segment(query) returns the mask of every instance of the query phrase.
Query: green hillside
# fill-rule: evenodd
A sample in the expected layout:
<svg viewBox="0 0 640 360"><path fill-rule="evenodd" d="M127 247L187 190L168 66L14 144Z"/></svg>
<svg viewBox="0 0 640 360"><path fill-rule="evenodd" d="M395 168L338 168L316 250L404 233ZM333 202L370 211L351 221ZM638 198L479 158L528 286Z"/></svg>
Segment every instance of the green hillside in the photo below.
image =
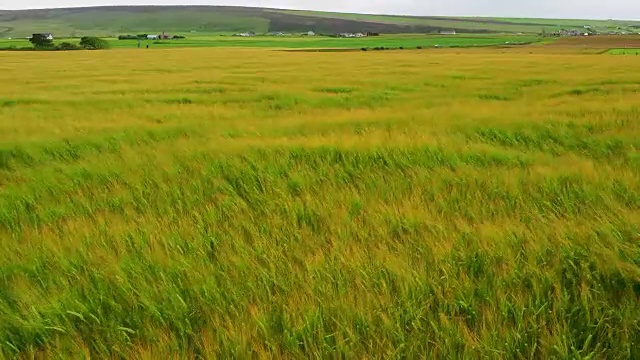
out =
<svg viewBox="0 0 640 360"><path fill-rule="evenodd" d="M640 21L596 20L564 19L507 18L458 17L428 17L381 15L351 14L342 13L284 10L274 10L275 12L293 15L302 15L310 17L318 17L353 20L368 22L374 22L398 24L410 26L427 26L445 29L454 29L460 32L513 32L538 33L542 30L571 29L583 28L587 25L599 30L610 29L623 30L635 26L640 26Z"/></svg>
<svg viewBox="0 0 640 360"><path fill-rule="evenodd" d="M352 14L219 6L119 6L107 7L6 11L0 11L0 37L24 37L36 32L51 32L58 36L98 35L104 36L136 32L156 32L209 33L253 31L257 32L278 31L298 32L311 30L322 33L365 31L388 33L433 33L442 30L455 30L461 33L539 33L542 29L551 30L562 28L580 28L588 24L596 29L621 31L632 30L632 26L640 26L640 22L618 21L483 18L397 16Z"/></svg>

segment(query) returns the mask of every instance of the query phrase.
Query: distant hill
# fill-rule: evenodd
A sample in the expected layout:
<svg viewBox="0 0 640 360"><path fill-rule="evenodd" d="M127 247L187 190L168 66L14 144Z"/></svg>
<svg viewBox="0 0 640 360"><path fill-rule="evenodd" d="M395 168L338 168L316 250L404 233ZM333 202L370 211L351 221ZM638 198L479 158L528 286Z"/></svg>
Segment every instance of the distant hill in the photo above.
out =
<svg viewBox="0 0 640 360"><path fill-rule="evenodd" d="M431 33L443 30L454 30L459 33L489 33L494 32L521 33L538 33L544 28L549 31L564 28L582 28L586 26L615 30L626 29L630 26L640 26L640 22L614 21L482 18L397 16L352 14L222 6L113 6L109 7L98 7L5 11L0 11L0 37L24 37L36 32L51 32L58 36L98 35L103 36L142 32L201 33L239 32L254 31L260 33L271 31L304 32L311 30L320 33L331 33L365 31L385 33Z"/></svg>

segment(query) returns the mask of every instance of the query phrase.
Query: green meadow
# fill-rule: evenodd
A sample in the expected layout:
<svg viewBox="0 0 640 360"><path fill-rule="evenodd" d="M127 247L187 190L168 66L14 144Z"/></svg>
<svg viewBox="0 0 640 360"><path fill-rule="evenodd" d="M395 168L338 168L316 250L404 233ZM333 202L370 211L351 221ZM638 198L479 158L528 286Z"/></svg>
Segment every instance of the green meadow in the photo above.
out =
<svg viewBox="0 0 640 360"><path fill-rule="evenodd" d="M354 358L635 359L640 357L640 79L637 58L576 54L530 54L511 49L481 49L329 53L197 48L149 51L0 52L0 358L120 358L143 359L188 358Z"/></svg>
<svg viewBox="0 0 640 360"><path fill-rule="evenodd" d="M202 35L191 36L187 35L187 39L163 40L141 40L141 47L146 47L147 43L152 48L234 47L257 48L289 48L293 49L316 48L347 48L354 49L379 47L398 48L403 47L410 48L439 46L444 47L471 47L490 46L510 44L528 44L540 40L535 36L502 35L494 36L438 36L416 35L393 35L359 38L347 38L284 36L269 36L239 37L228 35ZM2 39L0 43L0 49L23 48L32 46L27 39ZM112 48L137 48L138 44L137 40L121 40L110 38L108 40ZM79 39L63 39L54 41L58 43L63 42L78 43Z"/></svg>
<svg viewBox="0 0 640 360"><path fill-rule="evenodd" d="M40 9L17 11L0 11L0 37L25 37L38 32L50 32L59 37L99 36L103 37L129 33L159 32L163 31L205 34L209 33L254 31L258 33L273 31L305 32L312 30L318 33L332 34L349 31L372 31L385 34L420 33L437 33L441 30L455 29L460 33L512 33L538 34L544 29L551 31L563 28L582 29L588 25L599 31L622 30L635 33L640 26L640 21L556 19L535 19L468 17L408 16L375 15L270 9L266 8L211 6L107 6L103 7Z"/></svg>
<svg viewBox="0 0 640 360"><path fill-rule="evenodd" d="M625 48L623 49L612 49L608 51L609 54L616 55L640 55L640 48L638 49L629 48Z"/></svg>

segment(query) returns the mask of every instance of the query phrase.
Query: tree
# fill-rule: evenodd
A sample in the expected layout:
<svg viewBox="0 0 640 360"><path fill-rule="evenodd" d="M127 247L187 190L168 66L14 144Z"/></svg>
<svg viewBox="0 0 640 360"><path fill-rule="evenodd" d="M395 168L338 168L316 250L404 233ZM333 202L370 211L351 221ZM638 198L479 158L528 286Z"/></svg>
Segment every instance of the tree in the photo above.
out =
<svg viewBox="0 0 640 360"><path fill-rule="evenodd" d="M74 50L80 50L83 49L79 46L78 45L67 42L62 42L56 46L56 49L65 51Z"/></svg>
<svg viewBox="0 0 640 360"><path fill-rule="evenodd" d="M106 40L98 38L99 37L82 37L80 42L80 46L86 49L92 50L107 49L109 48L109 44Z"/></svg>
<svg viewBox="0 0 640 360"><path fill-rule="evenodd" d="M30 37L30 41L34 46L36 48L43 48L41 49L51 48L54 46L53 41L48 35L49 34L33 34L31 38Z"/></svg>

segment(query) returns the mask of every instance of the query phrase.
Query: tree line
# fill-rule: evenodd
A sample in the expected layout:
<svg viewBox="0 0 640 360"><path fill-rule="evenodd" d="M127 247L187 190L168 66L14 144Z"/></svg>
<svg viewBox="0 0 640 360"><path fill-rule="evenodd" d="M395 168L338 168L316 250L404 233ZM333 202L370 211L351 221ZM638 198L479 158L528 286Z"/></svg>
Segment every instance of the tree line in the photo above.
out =
<svg viewBox="0 0 640 360"><path fill-rule="evenodd" d="M68 42L63 42L57 45L55 45L52 39L43 34L35 34L31 37L30 41L34 46L35 49L40 50L100 50L110 48L109 44L106 40L96 37L87 36L81 38L79 44L76 44Z"/></svg>

